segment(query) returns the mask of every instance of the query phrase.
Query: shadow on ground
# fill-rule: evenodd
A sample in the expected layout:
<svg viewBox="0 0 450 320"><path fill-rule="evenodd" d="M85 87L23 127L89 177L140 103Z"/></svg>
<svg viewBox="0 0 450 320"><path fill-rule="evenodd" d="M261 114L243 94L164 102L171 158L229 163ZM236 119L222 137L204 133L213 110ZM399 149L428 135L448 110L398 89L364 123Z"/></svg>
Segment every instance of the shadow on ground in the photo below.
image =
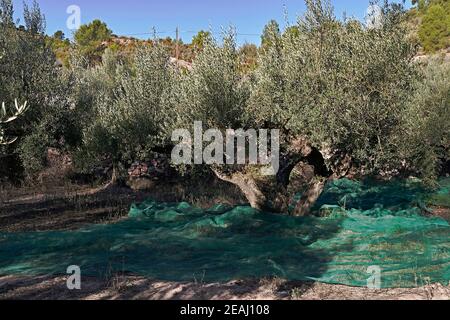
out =
<svg viewBox="0 0 450 320"><path fill-rule="evenodd" d="M146 202L142 206L150 206L152 213L148 216L125 219L116 223L90 226L79 230L15 233L0 233L0 274L24 274L28 275L63 274L69 265L79 265L83 274L104 278L118 272L129 272L151 278L172 281L214 282L253 278L274 277L302 280L319 278L328 270L328 264L333 258L336 251L352 250L351 244L336 246L331 250L312 246L317 242L333 238L340 229L341 219L332 219L324 221L314 217L301 218L261 213L247 206L230 207L219 206L207 211L190 206L186 203L170 203Z"/></svg>
<svg viewBox="0 0 450 320"><path fill-rule="evenodd" d="M165 300L235 300L270 300L274 299L313 300L345 300L349 299L368 300L432 300L450 300L450 287L437 284L411 289L385 289L375 290L314 282L287 281L277 278L269 278L258 280L233 281L224 283L165 282L138 277L117 275L109 279L100 279L83 277L81 290L67 290L65 276L45 277L20 277L14 276L0 277L0 300L8 299L29 300Z"/></svg>

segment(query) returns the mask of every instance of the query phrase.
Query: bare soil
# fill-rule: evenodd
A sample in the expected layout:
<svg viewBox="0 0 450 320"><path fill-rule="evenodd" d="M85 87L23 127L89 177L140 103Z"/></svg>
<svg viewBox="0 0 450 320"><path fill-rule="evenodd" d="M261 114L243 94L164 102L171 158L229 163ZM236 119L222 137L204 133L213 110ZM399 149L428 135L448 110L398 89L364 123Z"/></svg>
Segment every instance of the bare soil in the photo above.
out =
<svg viewBox="0 0 450 320"><path fill-rule="evenodd" d="M450 287L434 284L419 288L371 290L366 288L360 288L311 282L289 282L282 279L262 279L238 280L225 283L170 282L129 275L115 274L106 279L82 277L82 290L68 290L66 284L66 275L33 277L23 276L0 276L0 299L69 299L92 300L117 299L187 299L221 299L228 300L241 299L246 300L261 299L265 300L282 299L287 300L291 299L308 300L326 299L391 300L415 299L420 300L429 299L450 300ZM95 188L84 186L38 187L0 190L0 232L20 232L58 230L74 230L93 223L113 223L126 217L131 203L151 197L161 201L186 201L203 208L207 208L218 202L236 204L244 202L239 192L217 182L216 186L209 185L202 189L198 186L190 186L191 190L185 186L160 186L149 192L135 191L125 188ZM449 219L450 215L448 210L437 208L436 215Z"/></svg>
<svg viewBox="0 0 450 320"><path fill-rule="evenodd" d="M66 276L52 277L24 277L14 276L0 277L0 299L43 300L167 300L306 300L450 300L450 286L446 287L438 284L412 289L385 289L375 290L338 285L333 285L314 282L287 282L281 279L239 280L223 283L166 282L140 277L118 275L106 280L91 278L82 278L81 290L68 290L66 284Z"/></svg>
<svg viewBox="0 0 450 320"><path fill-rule="evenodd" d="M132 202L140 202L147 198L151 198L165 202L175 202L186 201L200 208L209 208L218 202L233 205L246 202L238 190L219 180L205 186L198 186L178 184L165 184L157 185L150 191L137 191L124 187L97 187L70 185L56 187L48 186L34 186L18 189L0 189L0 232L17 232L63 230L75 230L90 224L107 223L113 223L127 217Z"/></svg>

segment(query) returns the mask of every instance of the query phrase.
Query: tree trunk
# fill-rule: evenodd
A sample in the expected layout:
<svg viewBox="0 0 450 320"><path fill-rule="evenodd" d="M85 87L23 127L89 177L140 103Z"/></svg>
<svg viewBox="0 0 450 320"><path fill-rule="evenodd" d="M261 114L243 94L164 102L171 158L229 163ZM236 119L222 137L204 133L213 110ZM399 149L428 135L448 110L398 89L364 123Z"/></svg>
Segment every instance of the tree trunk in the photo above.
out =
<svg viewBox="0 0 450 320"><path fill-rule="evenodd" d="M213 169L213 171L218 178L224 181L229 182L233 184L238 186L245 196L249 202L252 207L259 210L263 210L267 209L266 205L267 199L266 197L257 185L256 181L252 177L244 175L243 173L234 173L230 175L226 175L221 173L217 170Z"/></svg>
<svg viewBox="0 0 450 320"><path fill-rule="evenodd" d="M113 164L112 169L112 174L110 184L114 186L118 184L119 176L118 170L117 169L117 165L115 164Z"/></svg>
<svg viewBox="0 0 450 320"><path fill-rule="evenodd" d="M313 167L315 177L310 181L305 180L301 182L302 185L310 183L308 187L297 204L292 214L298 216L302 216L309 215L314 204L320 196L327 181L337 178L348 171L351 161L346 158L345 165L337 166L341 170L337 173L330 171L325 162L322 152L318 149L310 145L307 139L301 137L292 141L286 153L280 157L280 166L276 176L270 177L255 177L248 173L237 171L230 173L226 173L222 172L218 169L212 168L213 171L219 179L229 182L239 187L253 208L270 212L287 213L291 201L298 190L294 187L289 187L291 183L291 174L294 168L301 162L309 165Z"/></svg>
<svg viewBox="0 0 450 320"><path fill-rule="evenodd" d="M322 193L327 180L325 179L320 179L320 180L312 182L309 187L302 195L301 199L297 204L292 214L295 216L304 216L309 215L312 207L315 203Z"/></svg>
<svg viewBox="0 0 450 320"><path fill-rule="evenodd" d="M99 188L99 190L107 190L112 189L118 186L119 184L119 173L117 167L118 166L117 163L113 163L112 168L111 178L109 182L105 185Z"/></svg>

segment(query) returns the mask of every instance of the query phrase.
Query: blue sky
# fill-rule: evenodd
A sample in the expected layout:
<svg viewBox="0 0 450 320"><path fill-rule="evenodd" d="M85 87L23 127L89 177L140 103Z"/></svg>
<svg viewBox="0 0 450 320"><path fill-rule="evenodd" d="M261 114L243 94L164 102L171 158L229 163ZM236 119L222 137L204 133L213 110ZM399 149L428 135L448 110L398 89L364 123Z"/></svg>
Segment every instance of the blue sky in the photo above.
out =
<svg viewBox="0 0 450 320"><path fill-rule="evenodd" d="M47 19L47 33L52 34L58 30L63 30L69 38L72 32L66 28L66 21L69 16L66 12L68 5L78 5L81 10L81 24L87 23L97 18L105 21L115 34L122 35L135 35L139 38L150 38L144 33L150 33L154 26L159 33L160 37L170 36L175 38L175 28L179 26L181 39L186 42L190 42L194 32L204 29L219 33L222 28L231 25L235 26L238 33L238 43L246 42L259 43L261 31L266 23L271 19L278 20L283 27L285 19L284 6L287 10L289 19L292 22L305 11L304 0L145 0L37 0ZM364 18L370 0L332 0L337 16L341 17L345 13L349 16L354 16L360 19ZM13 0L17 17L21 16L23 0ZM27 0L30 4L33 0Z"/></svg>

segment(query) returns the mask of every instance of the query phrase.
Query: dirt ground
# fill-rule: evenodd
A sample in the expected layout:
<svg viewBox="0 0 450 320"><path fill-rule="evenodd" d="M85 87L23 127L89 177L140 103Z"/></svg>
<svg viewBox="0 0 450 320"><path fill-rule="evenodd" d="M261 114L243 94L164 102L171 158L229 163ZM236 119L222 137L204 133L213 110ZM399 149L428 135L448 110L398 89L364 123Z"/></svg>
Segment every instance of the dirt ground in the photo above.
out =
<svg viewBox="0 0 450 320"><path fill-rule="evenodd" d="M68 290L66 284L66 276L52 277L26 277L9 276L0 278L0 299L14 299L27 300L31 299L78 300L213 300L350 300L450 300L450 286L446 287L436 284L414 289L387 289L375 290L337 285L333 285L314 282L289 282L279 279L247 280L233 281L226 283L190 283L166 282L131 276L116 276L108 280L101 280L93 278L82 278L81 290Z"/></svg>
<svg viewBox="0 0 450 320"><path fill-rule="evenodd" d="M148 198L152 198L164 202L175 202L186 201L195 206L208 209L218 202L233 205L245 202L237 189L220 182L214 182L215 185L197 186L169 183L157 186L151 191L136 191L129 188L121 187L107 188L75 185L49 186L32 186L19 189L5 188L0 188L0 232L17 232L63 230L75 230L87 225L95 223L112 223L127 217L132 202L140 202ZM192 194L196 194L195 198Z"/></svg>
<svg viewBox="0 0 450 320"><path fill-rule="evenodd" d="M450 300L450 286L434 284L419 288L407 289L393 289L371 290L367 288L360 288L311 282L289 282L282 279L239 280L223 283L166 282L130 275L113 275L107 279L102 279L82 277L82 290L68 290L66 284L66 276L46 276L36 277L14 276L0 276L0 299L78 299L83 300L126 299L183 299L217 299L232 300L236 299L249 300L257 299L270 300L276 299L321 300L352 299L363 300L404 300L409 299L426 300L431 299ZM126 217L131 203L150 197L163 201L175 201L186 200L200 207L210 207L218 198L207 193L214 189L209 187L202 191L196 190L200 197L189 199L184 189L179 187L159 188L153 192L138 192L125 188L111 188L107 189L75 186L65 186L48 189L35 188L16 190L0 190L0 232L17 232L59 230L73 230L94 223L112 223ZM232 199L230 204L240 203L241 199L230 190L222 190L227 199ZM448 210L437 210L437 214L448 219L449 214Z"/></svg>

